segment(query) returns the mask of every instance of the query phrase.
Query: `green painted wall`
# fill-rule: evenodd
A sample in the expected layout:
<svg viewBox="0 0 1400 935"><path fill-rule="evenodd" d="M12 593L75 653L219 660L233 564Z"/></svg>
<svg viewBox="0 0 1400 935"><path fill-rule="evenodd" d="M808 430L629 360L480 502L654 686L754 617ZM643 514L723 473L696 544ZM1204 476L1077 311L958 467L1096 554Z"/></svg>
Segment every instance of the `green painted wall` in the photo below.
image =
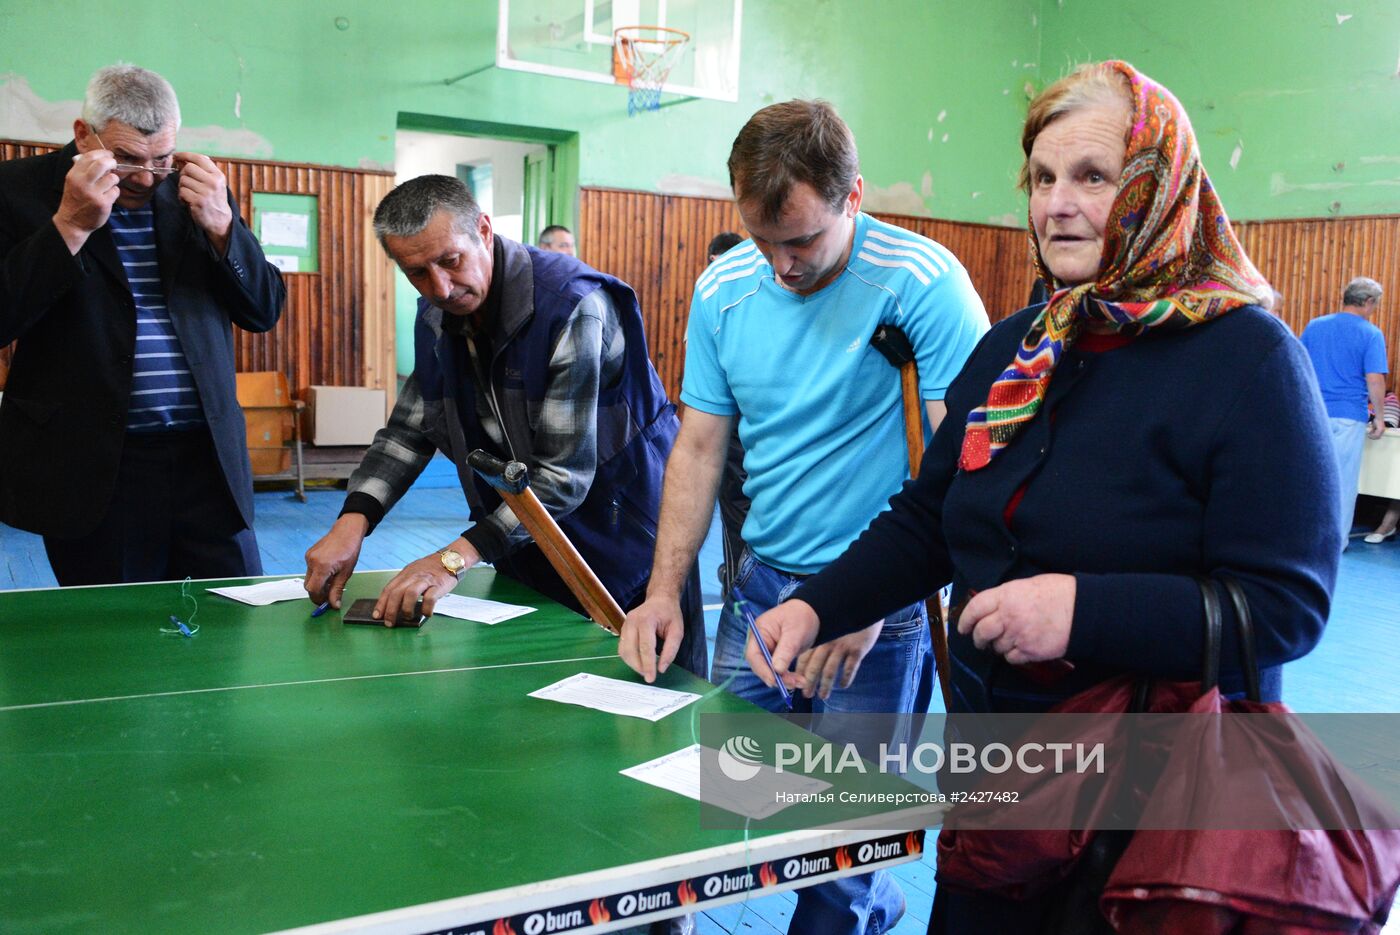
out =
<svg viewBox="0 0 1400 935"><path fill-rule="evenodd" d="M578 183L639 189L719 192L728 189L724 162L734 133L762 105L796 96L826 96L849 117L857 133L875 206L979 221L1021 211L1009 181L1024 66L1036 50L1038 0L956 3L949 0L749 0L744 9L741 99L737 104L700 100L630 119L625 114L625 89L492 68L449 87L442 80L494 61L496 0L239 0L226 4L131 0L114 6L76 0L0 0L0 84L9 72L9 94L0 86L0 133L12 131L22 96L36 107L77 99L90 72L120 57L155 69L170 77L181 97L186 128L203 128L204 148L214 153L355 166L387 166L393 159L393 137L400 112L543 127L578 133Z"/></svg>
<svg viewBox="0 0 1400 935"><path fill-rule="evenodd" d="M168 0L131 0L115 6L76 0L0 0L0 136L25 128L70 111L92 69L120 58L157 68L173 80L181 96L190 143L214 153L355 166L388 166L401 114L539 127L572 137L567 181L587 185L712 194L727 190L724 161L735 130L759 106L798 95L827 97L847 116L858 136L872 207L963 220L1020 223L1025 204L1012 185L1027 82L1044 85L1079 60L1125 56L1178 92L1196 122L1205 159L1231 213L1240 219L1400 211L1400 1L1352 0L1344 8L1311 0L981 0L749 0L744 9L741 99L737 104L699 100L628 119L624 89L491 68L448 87L443 80L494 61L496 0L240 0L219 6Z"/></svg>
<svg viewBox="0 0 1400 935"><path fill-rule="evenodd" d="M1053 79L1074 63L1107 58L1124 58L1173 90L1193 118L1204 161L1230 215L1244 219L1398 213L1400 207L1400 4L1397 0L1349 0L1335 3L1304 0L1173 0L1159 3L1049 0L1042 4L1042 78ZM1236 168L1229 165L1236 146L1240 148Z"/></svg>

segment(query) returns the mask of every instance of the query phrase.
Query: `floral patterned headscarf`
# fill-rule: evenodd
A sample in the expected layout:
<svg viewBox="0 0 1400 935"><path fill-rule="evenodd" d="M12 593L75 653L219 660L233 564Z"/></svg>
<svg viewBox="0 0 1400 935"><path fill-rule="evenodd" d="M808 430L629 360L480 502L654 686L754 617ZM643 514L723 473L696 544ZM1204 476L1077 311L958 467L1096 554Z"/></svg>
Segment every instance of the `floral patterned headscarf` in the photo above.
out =
<svg viewBox="0 0 1400 935"><path fill-rule="evenodd" d="M959 466L968 471L984 468L1039 411L1057 362L1075 342L1086 319L1106 323L1121 333L1135 335L1151 329L1174 330L1206 322L1235 308L1264 301L1270 287L1244 253L1200 161L1196 139L1187 114L1171 92L1124 61L1108 61L1101 66L1124 74L1131 87L1132 121L1121 180L1106 224L1102 262L1096 280L1067 287L1052 279L1031 224L1030 247L1038 276L1057 286L1049 302L1031 326L1013 360L992 385L986 403L969 414Z"/></svg>

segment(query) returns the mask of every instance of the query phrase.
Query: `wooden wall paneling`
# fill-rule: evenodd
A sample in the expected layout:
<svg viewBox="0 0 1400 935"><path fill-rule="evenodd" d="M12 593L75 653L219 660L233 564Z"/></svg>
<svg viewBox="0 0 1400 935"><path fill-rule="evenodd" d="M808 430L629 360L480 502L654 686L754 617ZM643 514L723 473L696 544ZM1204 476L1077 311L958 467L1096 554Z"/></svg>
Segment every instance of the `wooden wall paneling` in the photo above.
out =
<svg viewBox="0 0 1400 935"><path fill-rule="evenodd" d="M1373 320L1385 335L1390 375L1388 385L1394 390L1400 370L1400 301L1393 297L1400 296L1400 216L1377 216L1373 217L1301 219L1235 223L1243 248L1282 297L1277 314L1298 335L1311 319L1339 310L1344 287L1351 278L1362 274L1377 280L1387 290L1379 313Z"/></svg>
<svg viewBox="0 0 1400 935"><path fill-rule="evenodd" d="M319 284L319 303L309 311L308 332L323 337L323 362L327 375L326 383L336 381L344 371L347 345L352 347L358 343L358 329L353 326L351 317L356 310L343 294L337 276L322 272ZM324 252L328 249L349 263L353 260L347 254L348 243L342 233L346 210L341 177L332 177L320 188L320 227ZM291 181L294 188L311 184L299 169ZM310 347L304 350L309 359Z"/></svg>
<svg viewBox="0 0 1400 935"><path fill-rule="evenodd" d="M648 337L649 352L671 399L678 399L684 356L684 332L694 281L705 268L708 240L721 230L742 230L737 213L730 201L586 188L581 194L580 227L589 238L582 255L585 261L628 282L638 293ZM627 241L618 242L617 232L627 231Z"/></svg>
<svg viewBox="0 0 1400 935"><path fill-rule="evenodd" d="M386 406L392 408L397 392L395 304L393 264L379 245L373 231L373 211L393 186L393 178L389 176L368 175L363 177L361 196L362 212L360 242L364 245L362 259L365 310L364 319L364 385L386 390Z"/></svg>
<svg viewBox="0 0 1400 935"><path fill-rule="evenodd" d="M880 219L928 237L943 245L962 262L992 321L997 321L1023 308L1035 276L1026 250L1027 236L1025 229L1001 227L898 215L876 215Z"/></svg>
<svg viewBox="0 0 1400 935"><path fill-rule="evenodd" d="M637 291L642 307L652 359L671 398L678 399L684 361L684 334L694 282L706 267L708 241L719 231L730 230L746 234L736 208L730 200L590 188L584 188L580 198L580 224L585 262L625 280ZM883 219L939 241L962 260L994 321L1023 307L1033 278L1026 253L1024 230L885 215Z"/></svg>
<svg viewBox="0 0 1400 935"><path fill-rule="evenodd" d="M322 272L286 274L289 298L282 323L266 336L236 332L238 365L241 370L281 370L298 391L313 383L381 386L393 393L393 270L373 239L370 224L373 208L393 184L387 173L234 159L215 159L228 176L243 217L250 218L253 191L316 194L319 199ZM712 234L727 229L745 233L731 200L586 188L580 192L580 241L585 261L628 282L639 293L654 361L670 394L678 396L684 353L684 331L693 282L705 266L703 252ZM1345 281L1356 275L1371 275L1394 295L1400 294L1400 216L1297 219L1235 223L1246 251L1283 297L1279 316L1298 334L1310 319L1337 310ZM993 321L1022 307L1033 283L1025 230L887 214L884 219L939 241L962 260ZM1388 298L1376 322L1386 335L1392 375L1400 371L1400 303ZM19 158L57 149L53 144L0 140L0 159Z"/></svg>

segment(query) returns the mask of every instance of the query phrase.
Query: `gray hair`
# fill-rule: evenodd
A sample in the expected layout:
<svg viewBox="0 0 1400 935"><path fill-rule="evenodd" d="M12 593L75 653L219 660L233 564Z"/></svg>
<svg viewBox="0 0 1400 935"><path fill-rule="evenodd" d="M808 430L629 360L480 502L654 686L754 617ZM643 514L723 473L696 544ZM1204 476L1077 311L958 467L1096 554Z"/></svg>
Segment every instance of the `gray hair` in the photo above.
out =
<svg viewBox="0 0 1400 935"><path fill-rule="evenodd" d="M1345 288L1343 296L1343 306L1360 307L1380 297L1383 292L1382 286L1376 281L1367 277L1356 277L1349 282Z"/></svg>
<svg viewBox="0 0 1400 935"><path fill-rule="evenodd" d="M157 73L129 64L117 64L97 70L87 86L81 113L82 119L98 133L113 119L126 124L149 137L168 128L178 130L181 122L179 105L173 88L168 81Z"/></svg>
<svg viewBox="0 0 1400 935"><path fill-rule="evenodd" d="M395 187L381 202L375 212L373 222L375 234L386 251L385 237L392 236L401 238L417 235L423 231L438 211L447 210L453 218L453 228L455 232L469 235L474 242L481 242L478 227L481 211L470 191L460 179L443 175L425 175L407 181Z"/></svg>
<svg viewBox="0 0 1400 935"><path fill-rule="evenodd" d="M1120 72L1104 63L1090 63L1081 65L1040 92L1029 106L1022 131L1022 145L1025 158L1019 172L1018 186L1029 195L1031 184L1029 162L1035 139L1049 124L1067 115L1101 106L1113 108L1121 106L1124 112L1124 150L1132 130L1133 96L1128 79Z"/></svg>

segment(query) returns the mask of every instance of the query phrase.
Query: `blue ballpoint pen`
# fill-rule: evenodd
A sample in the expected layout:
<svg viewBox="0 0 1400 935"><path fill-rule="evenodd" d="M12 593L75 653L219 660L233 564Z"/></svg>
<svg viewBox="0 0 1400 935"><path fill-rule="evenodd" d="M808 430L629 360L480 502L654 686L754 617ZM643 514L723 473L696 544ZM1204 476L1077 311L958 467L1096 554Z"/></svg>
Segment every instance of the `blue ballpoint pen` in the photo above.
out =
<svg viewBox="0 0 1400 935"><path fill-rule="evenodd" d="M779 691L788 710L793 710L793 701L791 695L775 668L769 651L757 628L756 621L745 600L743 600L738 589L734 587L733 591L736 606L742 615L760 650L774 678L775 684Z"/></svg>
<svg viewBox="0 0 1400 935"><path fill-rule="evenodd" d="M311 618L316 618L326 612L330 605L328 600L318 605L311 613Z"/></svg>

